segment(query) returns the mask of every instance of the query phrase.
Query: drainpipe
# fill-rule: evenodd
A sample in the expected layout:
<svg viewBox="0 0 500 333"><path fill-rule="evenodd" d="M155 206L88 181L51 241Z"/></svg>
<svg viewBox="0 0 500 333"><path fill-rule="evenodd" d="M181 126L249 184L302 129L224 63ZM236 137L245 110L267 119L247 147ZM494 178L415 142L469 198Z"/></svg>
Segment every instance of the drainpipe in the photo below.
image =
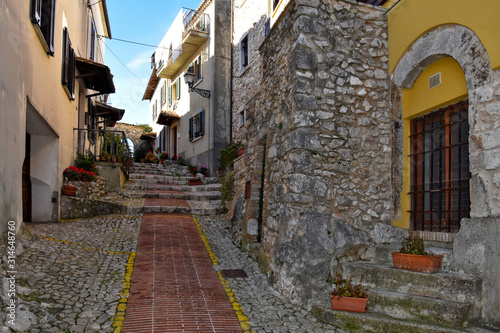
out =
<svg viewBox="0 0 500 333"><path fill-rule="evenodd" d="M233 142L233 130L232 126L233 120L233 51L234 29L234 0L231 0L231 38L230 42L231 48L230 46L231 51L230 60L231 61L230 68L230 111L230 126L229 131L230 129L229 138L229 142Z"/></svg>

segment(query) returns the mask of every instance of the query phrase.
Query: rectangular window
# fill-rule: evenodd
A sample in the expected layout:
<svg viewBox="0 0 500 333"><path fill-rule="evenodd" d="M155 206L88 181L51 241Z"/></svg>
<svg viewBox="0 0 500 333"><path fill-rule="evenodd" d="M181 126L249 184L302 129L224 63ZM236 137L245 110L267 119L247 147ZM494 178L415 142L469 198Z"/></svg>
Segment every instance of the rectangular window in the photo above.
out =
<svg viewBox="0 0 500 333"><path fill-rule="evenodd" d="M194 81L193 85L196 85L202 78L202 72L201 57L198 57L194 62L189 65L188 71L194 74Z"/></svg>
<svg viewBox="0 0 500 333"><path fill-rule="evenodd" d="M470 207L469 184L470 177L469 168L468 138L469 134L468 113L468 101L463 101L411 121L411 134L410 138L411 148L411 187L410 191L411 201L411 222L415 230L445 232L457 232L460 226L460 219L470 217Z"/></svg>
<svg viewBox="0 0 500 333"><path fill-rule="evenodd" d="M30 14L32 22L45 50L49 55L54 56L54 44L55 26L55 22L56 0L31 0L31 12Z"/></svg>
<svg viewBox="0 0 500 333"><path fill-rule="evenodd" d="M205 119L205 112L206 111L202 110L200 112L193 117L189 119L189 140L191 141L204 135Z"/></svg>
<svg viewBox="0 0 500 333"><path fill-rule="evenodd" d="M238 116L239 122L239 127L243 127L245 124L245 112L243 111L239 113L239 118Z"/></svg>
<svg viewBox="0 0 500 333"><path fill-rule="evenodd" d="M74 49L72 48L71 41L69 35L68 29L65 27L63 31L63 49L62 80L62 84L66 89L69 96L71 100L74 100L75 84L75 79L76 57Z"/></svg>
<svg viewBox="0 0 500 333"><path fill-rule="evenodd" d="M240 42L240 59L241 69L244 69L249 63L249 54L248 39L248 35L245 35Z"/></svg>
<svg viewBox="0 0 500 333"><path fill-rule="evenodd" d="M95 59L95 43L96 33L94 20L92 18L91 23L90 42L90 60L94 61Z"/></svg>

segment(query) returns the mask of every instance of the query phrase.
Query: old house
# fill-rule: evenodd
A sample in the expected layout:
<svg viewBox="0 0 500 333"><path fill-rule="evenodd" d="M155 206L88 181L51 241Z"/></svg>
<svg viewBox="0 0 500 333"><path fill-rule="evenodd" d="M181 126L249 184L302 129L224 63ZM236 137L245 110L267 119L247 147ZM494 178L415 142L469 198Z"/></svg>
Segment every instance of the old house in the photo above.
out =
<svg viewBox="0 0 500 333"><path fill-rule="evenodd" d="M197 9L182 9L163 38L152 58L152 73L142 100L150 100L150 124L158 135L154 146L167 153L171 157L175 155L183 158L193 165L204 165L208 167L208 171L213 174L216 169L219 152L230 139L230 47L231 3L227 0L204 0Z"/></svg>
<svg viewBox="0 0 500 333"><path fill-rule="evenodd" d="M234 22L247 22L233 31L233 137L244 142L246 154L236 160L235 196L231 206L231 228L234 241L255 257L275 288L293 301L309 304L323 321L331 317L326 309L331 276L336 272L365 274L372 291L374 308L388 324L372 324L374 331L388 329L398 331L409 322L439 326L499 326L500 286L496 277L500 275L500 248L496 240L500 236L499 203L499 132L498 123L499 83L499 44L494 41L500 29L493 15L500 11L499 4L488 1L415 1L292 0L288 1L234 1ZM404 232L409 229L416 230L434 251L446 255L442 273L424 283L415 276L395 273L389 260L391 251L398 250ZM454 285L453 297L442 294L448 285ZM398 283L408 281L417 286L413 288ZM360 323L371 323L368 315Z"/></svg>
<svg viewBox="0 0 500 333"><path fill-rule="evenodd" d="M104 128L122 117L124 111L113 108L105 103L107 94L113 93L115 89L109 68L104 65L105 48L104 39L112 37L105 0L94 2L83 0L69 2L51 0L47 1L4 1L0 3L0 39L3 46L0 50L0 126L2 135L0 167L0 213L2 217L0 232L6 231L7 221L15 221L19 231L23 221L54 222L59 220L59 200L64 168L72 164L79 144L83 143L84 135L79 135L77 129L91 129Z"/></svg>

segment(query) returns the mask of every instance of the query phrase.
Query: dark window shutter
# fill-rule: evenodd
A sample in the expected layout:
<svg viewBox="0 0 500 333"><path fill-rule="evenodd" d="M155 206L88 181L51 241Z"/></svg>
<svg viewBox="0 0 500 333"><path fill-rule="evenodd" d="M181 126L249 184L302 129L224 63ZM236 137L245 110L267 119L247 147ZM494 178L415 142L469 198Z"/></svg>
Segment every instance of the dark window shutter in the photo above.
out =
<svg viewBox="0 0 500 333"><path fill-rule="evenodd" d="M68 29L64 27L63 34L63 58L62 79L62 84L67 86L69 81L69 73L70 53L69 36Z"/></svg>
<svg viewBox="0 0 500 333"><path fill-rule="evenodd" d="M193 128L193 118L190 118L189 121L189 141L192 141L194 137Z"/></svg>
<svg viewBox="0 0 500 333"><path fill-rule="evenodd" d="M94 21L92 18L91 25L91 33L90 40L91 38L90 53L90 59L94 61L95 55L95 43L96 33Z"/></svg>
<svg viewBox="0 0 500 333"><path fill-rule="evenodd" d="M205 111L203 110L201 110L199 116L200 117L199 121L200 127L198 131L200 136L204 135L205 121Z"/></svg>
<svg viewBox="0 0 500 333"><path fill-rule="evenodd" d="M41 26L42 0L32 0L31 3L31 20L33 24L38 24L36 25Z"/></svg>
<svg viewBox="0 0 500 333"><path fill-rule="evenodd" d="M55 18L56 0L40 0L42 3L41 24L40 28L49 48L49 54L52 55L54 54L54 38Z"/></svg>
<svg viewBox="0 0 500 333"><path fill-rule="evenodd" d="M68 87L73 100L74 99L74 95L76 82L75 78L76 74L76 55L74 49L71 48L70 52L69 73L69 80Z"/></svg>

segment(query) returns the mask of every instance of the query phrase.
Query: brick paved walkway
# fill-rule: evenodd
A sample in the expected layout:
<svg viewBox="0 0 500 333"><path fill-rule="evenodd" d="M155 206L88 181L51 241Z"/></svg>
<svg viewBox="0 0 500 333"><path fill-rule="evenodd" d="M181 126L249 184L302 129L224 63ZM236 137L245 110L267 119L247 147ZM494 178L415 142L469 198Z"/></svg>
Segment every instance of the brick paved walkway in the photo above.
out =
<svg viewBox="0 0 500 333"><path fill-rule="evenodd" d="M243 332L224 289L216 273L191 216L186 214L168 214L153 213L144 215L132 279L132 283L126 311L123 332Z"/></svg>

